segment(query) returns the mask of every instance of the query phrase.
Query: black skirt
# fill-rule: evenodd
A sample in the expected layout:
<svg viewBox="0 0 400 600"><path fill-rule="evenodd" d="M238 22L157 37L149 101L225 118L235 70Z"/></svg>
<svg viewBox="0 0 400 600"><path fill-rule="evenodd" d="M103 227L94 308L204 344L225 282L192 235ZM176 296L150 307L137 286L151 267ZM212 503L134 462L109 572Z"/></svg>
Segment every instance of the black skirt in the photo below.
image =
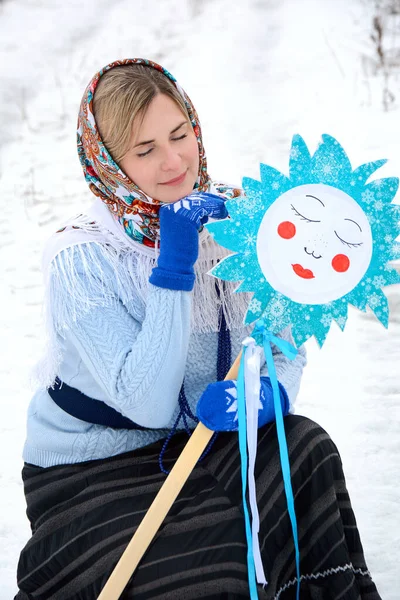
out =
<svg viewBox="0 0 400 600"><path fill-rule="evenodd" d="M158 457L162 445L161 441L141 449L104 460L47 468L25 465L23 471L28 516L33 535L21 553L18 568L18 600L93 600L97 597L165 479L159 468ZM241 475L237 433L220 433L211 452L194 470L122 595L121 600L234 599L249 598L244 521L241 494ZM298 416L288 416L285 420L297 519L301 562L301 600L380 600L379 596L366 565L355 519L347 492L340 458L337 449L325 431L312 421ZM259 599L291 600L296 598L296 576L294 548L281 471L275 424L270 424L260 429L256 470L257 498L260 515L260 545L268 586L258 588ZM179 434L173 440L163 462L170 469L187 441L186 434Z"/></svg>

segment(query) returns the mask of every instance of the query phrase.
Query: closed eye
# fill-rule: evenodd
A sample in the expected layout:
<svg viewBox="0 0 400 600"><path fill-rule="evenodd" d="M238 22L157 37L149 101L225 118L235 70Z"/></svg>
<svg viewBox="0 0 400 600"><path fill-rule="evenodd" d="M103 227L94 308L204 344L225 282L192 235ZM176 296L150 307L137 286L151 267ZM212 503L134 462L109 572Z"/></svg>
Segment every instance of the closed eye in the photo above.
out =
<svg viewBox="0 0 400 600"><path fill-rule="evenodd" d="M351 243L346 241L341 238L335 230L334 232L337 237L342 243L348 247L358 247L362 245L363 243L364 242L356 243Z"/></svg>
<svg viewBox="0 0 400 600"><path fill-rule="evenodd" d="M138 153L137 156L140 157L144 157L150 154L154 148L150 148L149 150L143 153ZM171 138L172 141L178 141L182 140L187 137L188 134L186 133L176 138Z"/></svg>
<svg viewBox="0 0 400 600"><path fill-rule="evenodd" d="M291 208L295 213L298 216L303 220L307 222L309 222L318 223L322 221L318 220L313 220L308 218L303 215L292 205L291 204Z"/></svg>
<svg viewBox="0 0 400 600"><path fill-rule="evenodd" d="M150 148L149 150L143 153L138 153L137 156L140 157L144 157L148 155L152 152L153 148Z"/></svg>
<svg viewBox="0 0 400 600"><path fill-rule="evenodd" d="M171 138L173 142L174 141L178 141L183 139L187 137L187 133L184 134L179 137L175 138Z"/></svg>

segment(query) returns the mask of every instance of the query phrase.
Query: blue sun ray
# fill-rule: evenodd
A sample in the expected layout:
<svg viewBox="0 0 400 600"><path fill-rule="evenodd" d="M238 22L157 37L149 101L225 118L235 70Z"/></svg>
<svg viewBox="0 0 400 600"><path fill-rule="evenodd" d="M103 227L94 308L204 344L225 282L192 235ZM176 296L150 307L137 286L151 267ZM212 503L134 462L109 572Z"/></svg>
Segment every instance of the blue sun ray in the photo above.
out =
<svg viewBox="0 0 400 600"><path fill-rule="evenodd" d="M306 179L310 176L311 164L311 156L307 146L304 140L300 135L297 134L293 136L289 162L289 176L293 186L303 184Z"/></svg>
<svg viewBox="0 0 400 600"><path fill-rule="evenodd" d="M263 315L271 300L275 299L276 293L270 285L266 284L263 287L259 288L252 298L251 302L249 303L248 310L245 317L244 324L250 324ZM276 312L279 314L279 311Z"/></svg>
<svg viewBox="0 0 400 600"><path fill-rule="evenodd" d="M243 269L238 262L238 256L240 259L241 255L236 253L235 255L226 257L223 260L210 270L210 274L223 280L237 282L244 278L244 273Z"/></svg>
<svg viewBox="0 0 400 600"><path fill-rule="evenodd" d="M349 293L345 297L346 302L361 311L365 312L367 306L367 302L368 286L370 286L369 281L366 281L366 277L364 276L363 280ZM371 277L367 278L367 279L372 281ZM365 289L367 286L367 290ZM372 273L369 274L372 275Z"/></svg>
<svg viewBox="0 0 400 600"><path fill-rule="evenodd" d="M261 196L261 194L263 190L263 186L261 182L252 178L247 177L243 177L242 182L242 187L251 188L253 189L255 193L259 193Z"/></svg>
<svg viewBox="0 0 400 600"><path fill-rule="evenodd" d="M237 289L236 288L236 292L250 292L254 291L254 283L253 278L249 277L242 281L241 283Z"/></svg>
<svg viewBox="0 0 400 600"><path fill-rule="evenodd" d="M399 232L399 225L398 221L400 220L400 205L394 204L392 204L386 208L387 212L391 213L392 221L393 222L389 224L387 224L393 232L394 231ZM398 235L395 236L398 237Z"/></svg>
<svg viewBox="0 0 400 600"><path fill-rule="evenodd" d="M326 134L322 134L322 141L312 158L312 166L311 170L313 181L337 186L340 182L340 188L347 186L349 181L352 170L351 164L346 153L340 144L332 137Z"/></svg>
<svg viewBox="0 0 400 600"><path fill-rule="evenodd" d="M307 305L302 315L302 319L298 319L296 311L291 310L291 317L290 322L292 326L292 331L293 337L297 346L301 345L313 336L314 336L320 346L322 346L327 336L332 319L327 315L324 322L324 314L321 306L309 306Z"/></svg>
<svg viewBox="0 0 400 600"><path fill-rule="evenodd" d="M291 181L282 173L269 165L261 164L260 167L261 182L263 186L263 199L271 199L275 200L280 195L293 187Z"/></svg>
<svg viewBox="0 0 400 600"><path fill-rule="evenodd" d="M361 202L365 205L371 208L375 208L377 210L381 210L385 204L388 205L392 202L397 192L399 183L398 182L398 178L390 177L391 178L377 179L366 185L362 188L361 195Z"/></svg>
<svg viewBox="0 0 400 600"><path fill-rule="evenodd" d="M345 326L347 322L348 316L348 314L346 314L346 315L334 317L334 319L337 324L342 331L344 331Z"/></svg>
<svg viewBox="0 0 400 600"><path fill-rule="evenodd" d="M387 328L389 319L389 311L388 302L386 297L382 290L376 290L368 297L367 302L369 308L373 311L375 315L383 325Z"/></svg>
<svg viewBox="0 0 400 600"><path fill-rule="evenodd" d="M245 250L246 246L244 235L241 235L241 231L233 224L229 221L223 221L227 224L223 228L219 227L219 223L214 222L207 225L208 230L217 243L224 247L229 247L229 249L235 252L240 252Z"/></svg>
<svg viewBox="0 0 400 600"><path fill-rule="evenodd" d="M228 211L231 222L232 222L241 215L241 205L239 204L237 199L235 198L236 199L231 199L227 201L226 201L225 205L227 210Z"/></svg>
<svg viewBox="0 0 400 600"><path fill-rule="evenodd" d="M385 271L385 277L386 281L385 285L392 285L399 284L400 282L400 273L398 269L400 269L399 265L396 270L396 268L389 265Z"/></svg>
<svg viewBox="0 0 400 600"><path fill-rule="evenodd" d="M396 242L394 242L392 246L391 252L390 255L390 260L395 260L400 259L400 243Z"/></svg>
<svg viewBox="0 0 400 600"><path fill-rule="evenodd" d="M359 186L364 186L371 175L382 166L387 163L387 159L382 159L376 161L370 162L363 164L356 168L352 174L352 178L353 182Z"/></svg>
<svg viewBox="0 0 400 600"><path fill-rule="evenodd" d="M347 321L348 315L348 302L341 302L340 300L332 302L331 307L331 312L334 320L338 325L342 331L343 331Z"/></svg>

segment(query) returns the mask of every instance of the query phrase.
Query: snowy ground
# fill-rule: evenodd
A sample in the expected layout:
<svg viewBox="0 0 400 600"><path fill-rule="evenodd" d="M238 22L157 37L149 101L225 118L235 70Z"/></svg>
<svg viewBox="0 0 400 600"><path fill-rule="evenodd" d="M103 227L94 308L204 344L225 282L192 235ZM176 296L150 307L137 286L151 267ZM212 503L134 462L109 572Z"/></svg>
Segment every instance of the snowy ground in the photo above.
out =
<svg viewBox="0 0 400 600"><path fill-rule="evenodd" d="M301 133L313 148L322 132L337 136L352 158L354 165L377 158L390 158L390 163L381 170L382 175L400 175L398 131L399 111L381 112L381 80L366 78L359 55L373 55L368 41L370 22L367 6L374 3L361 0L250 0L241 3L230 0L119 0L109 1L7 0L0 4L0 193L2 212L0 231L1 299L0 328L3 333L0 380L3 401L0 406L1 491L0 500L0 600L11 600L15 591L15 569L19 551L29 536L20 473L26 408L31 396L27 376L40 350L41 326L40 303L42 291L39 267L41 243L64 217L79 211L91 201L75 153L75 127L78 104L86 83L99 68L117 58L135 56L149 57L165 65L186 88L201 116L211 176L239 183L243 175L258 177L258 162L267 162L285 171L292 133ZM400 450L400 289L389 289L391 312L389 332L371 317L352 312L344 334L333 330L321 351L310 341L308 362L297 410L322 423L339 447L368 562L384 600L396 600L399 596L396 564L400 548L400 524L398 519L400 466L396 455Z"/></svg>

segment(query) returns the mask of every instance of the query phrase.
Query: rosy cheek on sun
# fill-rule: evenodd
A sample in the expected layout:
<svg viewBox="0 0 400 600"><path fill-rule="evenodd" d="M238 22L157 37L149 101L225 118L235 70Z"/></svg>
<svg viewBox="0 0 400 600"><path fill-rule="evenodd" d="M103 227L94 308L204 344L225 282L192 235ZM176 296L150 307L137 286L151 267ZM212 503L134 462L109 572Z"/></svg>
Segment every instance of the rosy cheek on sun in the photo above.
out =
<svg viewBox="0 0 400 600"><path fill-rule="evenodd" d="M343 273L347 271L349 269L350 265L350 261L348 257L346 255L342 254L338 254L332 259L332 263L331 263L334 270L339 273Z"/></svg>
<svg viewBox="0 0 400 600"><path fill-rule="evenodd" d="M278 235L284 239L290 239L294 237L296 233L296 229L295 225L291 222L287 221L280 223L277 229Z"/></svg>

